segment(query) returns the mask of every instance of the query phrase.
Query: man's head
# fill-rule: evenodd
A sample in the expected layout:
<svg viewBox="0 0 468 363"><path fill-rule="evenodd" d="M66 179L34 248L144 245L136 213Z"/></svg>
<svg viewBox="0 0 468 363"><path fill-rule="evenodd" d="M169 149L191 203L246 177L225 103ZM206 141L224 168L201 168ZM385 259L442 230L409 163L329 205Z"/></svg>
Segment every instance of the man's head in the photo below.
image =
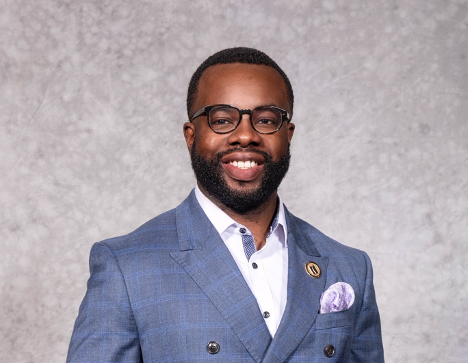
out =
<svg viewBox="0 0 468 363"><path fill-rule="evenodd" d="M292 116L294 101L294 96L291 84L286 74L277 64L274 60L264 53L256 49L243 47L235 47L222 50L207 58L197 69L192 76L189 84L186 103L188 116L191 117L195 111L193 108L195 101L197 97L198 85L201 77L207 68L219 64L231 64L235 63L250 64L265 65L274 68L280 74L283 79L287 89L287 95L291 114Z"/></svg>
<svg viewBox="0 0 468 363"><path fill-rule="evenodd" d="M192 164L200 189L211 198L237 213L243 213L257 209L270 198L274 198L276 190L288 169L289 163L289 146L294 130L294 126L287 117L292 114L293 98L292 88L284 72L264 53L248 48L234 48L219 52L207 59L194 74L190 83L187 104L190 121L184 124L184 134L192 159ZM235 109L229 109L235 113L237 118L228 120L225 115L220 118L218 113L204 112L205 106L230 105L240 110L250 110L239 115ZM224 127L231 121L233 126L226 131ZM278 125L270 130L269 124ZM263 116L270 111L271 116Z"/></svg>

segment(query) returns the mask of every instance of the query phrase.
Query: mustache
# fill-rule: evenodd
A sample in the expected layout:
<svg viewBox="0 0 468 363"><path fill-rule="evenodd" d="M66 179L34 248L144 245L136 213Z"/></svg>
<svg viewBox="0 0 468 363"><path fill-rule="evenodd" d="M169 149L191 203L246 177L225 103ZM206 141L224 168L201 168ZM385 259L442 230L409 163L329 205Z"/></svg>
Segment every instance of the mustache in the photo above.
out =
<svg viewBox="0 0 468 363"><path fill-rule="evenodd" d="M262 155L265 161L265 163L273 161L272 160L272 156L266 152L252 147L244 148L237 147L232 149L226 150L222 152L216 153L213 158L216 162L219 162L223 157L232 153L241 152L245 152L256 153Z"/></svg>

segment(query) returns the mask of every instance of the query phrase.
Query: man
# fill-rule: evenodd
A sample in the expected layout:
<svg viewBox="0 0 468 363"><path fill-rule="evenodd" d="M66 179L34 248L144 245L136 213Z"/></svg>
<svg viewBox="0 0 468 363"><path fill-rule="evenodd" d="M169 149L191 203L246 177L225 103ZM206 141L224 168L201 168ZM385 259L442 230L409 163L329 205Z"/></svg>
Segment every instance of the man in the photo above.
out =
<svg viewBox="0 0 468 363"><path fill-rule="evenodd" d="M205 61L194 74L190 83L187 101L189 120L183 128L198 186L180 206L151 220L130 234L94 244L91 252L88 290L80 309L69 349L68 362L365 362L383 362L380 322L373 286L370 260L365 253L339 244L288 212L277 193L277 189L289 166L289 148L295 127L291 122L293 107L293 92L288 78L275 62L262 52L247 48L232 48L216 53Z"/></svg>

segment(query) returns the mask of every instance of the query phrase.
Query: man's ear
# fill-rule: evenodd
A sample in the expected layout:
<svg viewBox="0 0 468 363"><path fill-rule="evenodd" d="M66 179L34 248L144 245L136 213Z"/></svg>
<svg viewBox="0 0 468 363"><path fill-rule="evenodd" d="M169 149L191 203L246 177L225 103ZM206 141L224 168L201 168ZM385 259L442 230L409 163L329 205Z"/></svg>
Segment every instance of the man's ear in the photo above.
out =
<svg viewBox="0 0 468 363"><path fill-rule="evenodd" d="M186 122L183 126L183 131L186 142L189 152L191 151L192 146L195 139L195 128L192 122Z"/></svg>
<svg viewBox="0 0 468 363"><path fill-rule="evenodd" d="M288 141L288 142L290 146L291 142L294 132L295 128L295 124L288 122L287 125Z"/></svg>

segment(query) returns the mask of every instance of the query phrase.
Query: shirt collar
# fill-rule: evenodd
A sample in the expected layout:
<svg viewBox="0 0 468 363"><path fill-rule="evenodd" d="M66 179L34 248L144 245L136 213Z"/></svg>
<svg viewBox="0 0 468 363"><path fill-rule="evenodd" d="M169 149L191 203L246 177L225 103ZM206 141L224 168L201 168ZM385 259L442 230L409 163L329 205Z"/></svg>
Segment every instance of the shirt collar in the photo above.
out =
<svg viewBox="0 0 468 363"><path fill-rule="evenodd" d="M195 195L198 202L212 224L220 235L226 231L230 227L240 225L217 206L201 192L197 185L195 188ZM287 247L287 228L283 203L279 193L278 195L279 202L278 205L277 213L270 227L271 229L268 235L269 236L274 232L279 224L283 227L285 241L283 246Z"/></svg>

